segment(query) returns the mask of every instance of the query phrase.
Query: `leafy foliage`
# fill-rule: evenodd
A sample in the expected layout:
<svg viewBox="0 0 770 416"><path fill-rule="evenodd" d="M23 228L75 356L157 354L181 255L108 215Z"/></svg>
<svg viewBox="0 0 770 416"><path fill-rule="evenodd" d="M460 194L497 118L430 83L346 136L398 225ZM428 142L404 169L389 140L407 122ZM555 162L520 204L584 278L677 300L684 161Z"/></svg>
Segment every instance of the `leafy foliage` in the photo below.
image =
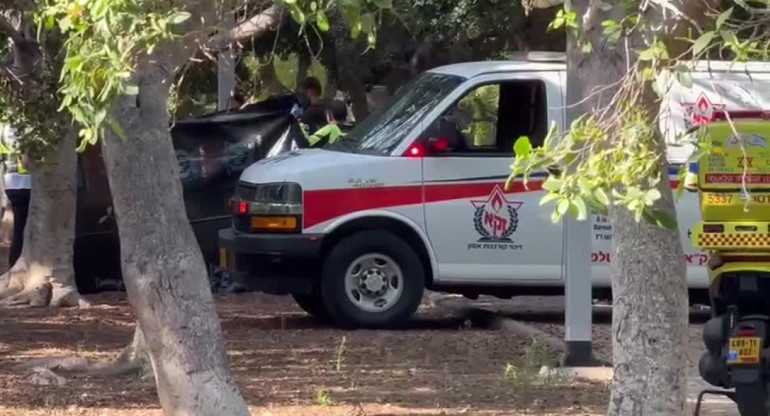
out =
<svg viewBox="0 0 770 416"><path fill-rule="evenodd" d="M674 228L677 224L672 214L658 210L655 204L662 198L660 181L669 181L665 160L661 159L661 139L657 130L658 115L640 105L645 89L650 85L662 100L675 80L686 89L693 86L690 66L683 60L687 55L670 56L668 44L674 39L668 38L646 20L644 13L622 2L615 6L602 3L600 7L608 9L615 7L622 9L623 19L601 21L601 30L609 47L619 46L637 31L644 33L645 43L630 50L626 46L628 71L622 81L613 85L614 98L611 103L575 120L564 133L552 128L542 148L533 149L527 137L520 138L514 146L516 157L508 183L523 175L525 183L532 172L559 166L559 173L551 173L543 186L547 192L540 204L554 203L553 222L559 221L566 214L585 221L590 210L605 214L612 206L622 206L633 212L637 221L646 220L663 227ZM767 34L767 11L753 16L746 3L736 0L731 7L714 16L713 27L692 38L688 54L695 59L728 53L736 61L770 57L770 35L757 35L756 27L764 27ZM574 11L565 6L552 23L551 28L565 28L587 54L593 49L583 39L581 23ZM680 144L693 143L697 149L688 162L698 159L709 147L709 139L702 134L679 139ZM732 20L739 8L743 12L742 22ZM687 163L680 170L680 179L686 173ZM742 41L737 33L743 33L748 37Z"/></svg>
<svg viewBox="0 0 770 416"><path fill-rule="evenodd" d="M81 139L80 150L89 144L95 144L101 136L105 125L109 124L118 135L126 136L109 115L109 109L116 98L122 94L133 95L138 94L138 86L131 81L139 55L152 55L154 49L160 42L174 38L174 28L189 19L189 13L177 11L173 2L157 2L149 0L48 0L45 7L37 18L39 25L47 30L58 28L66 37L64 44L65 58L60 77L62 100L61 109L66 109L81 127L80 134Z"/></svg>
<svg viewBox="0 0 770 416"><path fill-rule="evenodd" d="M366 39L369 47L374 47L377 41L378 27L382 20L383 13L393 10L393 0L278 0L288 7L293 20L301 26L301 32L309 26L315 28L321 32L328 32L331 28L329 17L332 13L338 13L349 25L352 38L357 39L363 35Z"/></svg>

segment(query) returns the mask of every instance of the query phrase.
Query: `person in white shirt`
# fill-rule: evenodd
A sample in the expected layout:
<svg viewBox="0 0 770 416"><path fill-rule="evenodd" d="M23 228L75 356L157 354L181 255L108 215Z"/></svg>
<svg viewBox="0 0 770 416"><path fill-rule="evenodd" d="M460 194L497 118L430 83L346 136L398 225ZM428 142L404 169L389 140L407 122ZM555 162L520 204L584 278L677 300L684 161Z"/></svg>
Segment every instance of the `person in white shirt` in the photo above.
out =
<svg viewBox="0 0 770 416"><path fill-rule="evenodd" d="M9 267L13 267L22 253L24 230L28 215L31 187L31 176L25 166L27 162L26 157L19 153L16 134L12 128L6 126L0 133L0 139L4 147L4 180L5 192L9 200L14 217L12 241L9 253Z"/></svg>

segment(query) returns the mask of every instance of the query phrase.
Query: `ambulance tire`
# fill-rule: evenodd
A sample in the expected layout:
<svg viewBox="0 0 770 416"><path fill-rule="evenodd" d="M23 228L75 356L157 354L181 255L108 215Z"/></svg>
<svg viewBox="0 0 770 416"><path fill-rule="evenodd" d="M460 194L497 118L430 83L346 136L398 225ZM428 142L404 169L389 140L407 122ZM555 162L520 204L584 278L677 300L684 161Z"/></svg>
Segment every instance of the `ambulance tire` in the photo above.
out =
<svg viewBox="0 0 770 416"><path fill-rule="evenodd" d="M367 328L372 329L404 327L420 305L425 287L424 270L421 260L407 242L388 232L380 230L368 230L356 233L343 239L334 246L325 259L321 280L321 293L327 310L336 324L348 328ZM392 305L382 312L369 312L354 304L346 290L346 282L348 272L357 260L370 255L375 256L382 256L394 262L400 272L400 293Z"/></svg>
<svg viewBox="0 0 770 416"><path fill-rule="evenodd" d="M329 314L319 294L317 293L313 293L311 294L293 294L292 296L298 306L304 311L318 320L325 321L329 319Z"/></svg>

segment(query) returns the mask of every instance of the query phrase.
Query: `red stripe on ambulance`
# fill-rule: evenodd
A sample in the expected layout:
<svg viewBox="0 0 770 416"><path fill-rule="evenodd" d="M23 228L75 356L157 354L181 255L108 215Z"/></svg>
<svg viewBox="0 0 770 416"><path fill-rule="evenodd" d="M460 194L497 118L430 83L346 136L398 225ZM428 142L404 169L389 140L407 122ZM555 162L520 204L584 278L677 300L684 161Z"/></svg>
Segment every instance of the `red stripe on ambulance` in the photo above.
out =
<svg viewBox="0 0 770 416"><path fill-rule="evenodd" d="M313 190L304 192L304 227L308 228L332 219L358 211L389 208L423 203L422 184L412 186L398 186L390 187ZM499 182L486 182L482 183L425 185L425 203L432 203L485 196L489 194L495 186L503 184ZM540 181L531 181L526 190L521 182L516 182L507 193L514 193L538 191L542 189Z"/></svg>

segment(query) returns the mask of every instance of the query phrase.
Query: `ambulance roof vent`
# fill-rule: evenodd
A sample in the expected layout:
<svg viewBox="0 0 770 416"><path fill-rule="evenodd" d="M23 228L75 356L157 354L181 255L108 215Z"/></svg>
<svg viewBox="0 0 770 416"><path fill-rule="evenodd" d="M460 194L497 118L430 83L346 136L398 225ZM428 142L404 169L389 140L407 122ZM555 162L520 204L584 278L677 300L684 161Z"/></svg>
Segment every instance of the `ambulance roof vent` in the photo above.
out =
<svg viewBox="0 0 770 416"><path fill-rule="evenodd" d="M517 52L513 53L512 58L514 60L524 60L532 62L566 62L567 58L566 53L561 52L543 51L534 51L530 52Z"/></svg>

